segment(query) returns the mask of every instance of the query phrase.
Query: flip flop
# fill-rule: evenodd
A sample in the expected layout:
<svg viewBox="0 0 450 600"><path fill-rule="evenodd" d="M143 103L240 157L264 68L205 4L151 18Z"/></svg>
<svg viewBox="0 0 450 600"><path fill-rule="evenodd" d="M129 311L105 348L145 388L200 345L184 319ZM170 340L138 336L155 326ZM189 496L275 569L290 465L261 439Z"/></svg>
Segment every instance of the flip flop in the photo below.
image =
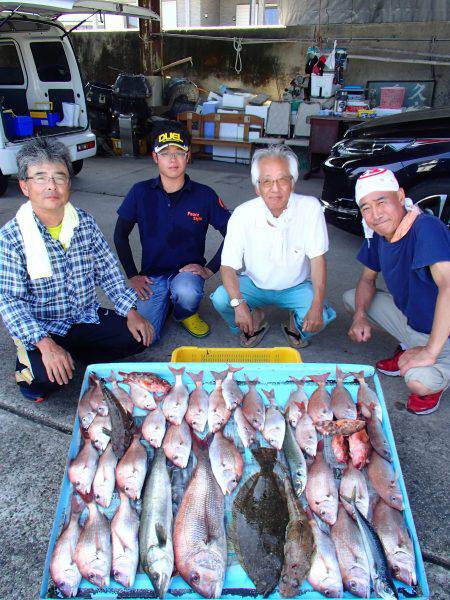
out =
<svg viewBox="0 0 450 600"><path fill-rule="evenodd" d="M289 329L290 323L286 324L287 323L281 323L281 329L287 341L290 346L296 349L303 348L307 347L309 345L309 341L303 338L300 333L293 331Z"/></svg>
<svg viewBox="0 0 450 600"><path fill-rule="evenodd" d="M241 339L241 346L244 348L251 348L257 346L261 341L269 329L269 324L265 321L258 330L251 336L244 332L241 334L248 340L253 340L248 344L244 344Z"/></svg>

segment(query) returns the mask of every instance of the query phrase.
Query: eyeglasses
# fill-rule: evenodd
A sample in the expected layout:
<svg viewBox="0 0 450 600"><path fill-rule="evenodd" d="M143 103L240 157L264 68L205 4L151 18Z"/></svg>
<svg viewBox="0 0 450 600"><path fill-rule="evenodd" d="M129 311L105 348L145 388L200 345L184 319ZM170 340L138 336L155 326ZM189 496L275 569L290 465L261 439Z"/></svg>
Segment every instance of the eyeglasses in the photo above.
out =
<svg viewBox="0 0 450 600"><path fill-rule="evenodd" d="M272 188L276 184L280 187L284 188L289 186L292 180L292 176L290 174L289 176L285 175L280 177L276 179L268 178L259 179L258 182L263 190L268 190Z"/></svg>
<svg viewBox="0 0 450 600"><path fill-rule="evenodd" d="M26 177L26 180L32 180L38 185L45 185L53 180L55 184L60 186L68 184L70 179L68 175L64 174L57 174L53 176L42 175L40 174L38 175Z"/></svg>
<svg viewBox="0 0 450 600"><path fill-rule="evenodd" d="M179 160L183 159L187 157L187 152L181 151L177 151L179 152L168 153L170 152L161 152L157 154L157 155L165 160L170 160L168 159L174 158Z"/></svg>

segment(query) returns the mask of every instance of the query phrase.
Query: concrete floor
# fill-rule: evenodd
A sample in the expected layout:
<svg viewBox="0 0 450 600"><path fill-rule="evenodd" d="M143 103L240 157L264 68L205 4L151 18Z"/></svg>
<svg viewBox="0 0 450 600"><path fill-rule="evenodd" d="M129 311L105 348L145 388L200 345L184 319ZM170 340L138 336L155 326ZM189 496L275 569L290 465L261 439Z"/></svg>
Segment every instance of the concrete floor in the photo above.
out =
<svg viewBox="0 0 450 600"><path fill-rule="evenodd" d="M69 386L36 407L23 399L17 392L13 376L14 346L5 329L0 327L0 373L4 383L0 393L0 539L1 554L0 599L30 600L38 597L41 575L61 482L83 373L80 368ZM422 418L409 414L405 409L406 389L401 379L381 376L382 383L418 534L424 556L433 599L450 598L448 520L449 456L448 427L450 412L448 393L438 412ZM338 315L337 320L302 353L303 362L340 362L373 364L379 358L390 354L396 344L388 335L380 333L367 345L354 345L346 335L351 320L344 311L341 299L343 291L355 285L360 269L354 258L361 239L329 226L330 250L328 254L328 296ZM73 184L73 203L92 213L111 244L117 209L132 183L155 175L156 170L149 159L94 158L89 160ZM254 196L250 182L248 166L198 160L188 169L193 178L214 188L231 209ZM201 307L202 315L211 326L211 336L199 341L192 338L176 324L168 321L162 342L134 360L169 361L173 348L185 345L220 347L237 346L237 339L216 315L207 296ZM0 226L13 217L22 199L13 180L4 196L0 200ZM266 347L286 345L279 326L282 312L274 310L268 314L272 327L262 343ZM319 196L322 184L321 178L297 183L297 191ZM212 256L221 241L213 229L207 239L207 256ZM216 275L207 285L207 292L214 290L220 281ZM138 239L134 236L133 241L138 254Z"/></svg>

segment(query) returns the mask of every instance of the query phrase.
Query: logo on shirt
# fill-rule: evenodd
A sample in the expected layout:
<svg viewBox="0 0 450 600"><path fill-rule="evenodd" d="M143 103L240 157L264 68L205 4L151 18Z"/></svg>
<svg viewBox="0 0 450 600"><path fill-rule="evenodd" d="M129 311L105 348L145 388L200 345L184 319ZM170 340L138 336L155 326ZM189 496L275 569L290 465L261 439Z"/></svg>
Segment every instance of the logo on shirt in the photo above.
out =
<svg viewBox="0 0 450 600"><path fill-rule="evenodd" d="M193 221L194 221L198 222L203 220L199 213L190 211L187 211L187 216L191 217Z"/></svg>
<svg viewBox="0 0 450 600"><path fill-rule="evenodd" d="M161 143L166 143L172 141L177 142L181 142L183 141L180 134L177 132L170 132L168 133L167 132L160 134L158 137L158 142Z"/></svg>

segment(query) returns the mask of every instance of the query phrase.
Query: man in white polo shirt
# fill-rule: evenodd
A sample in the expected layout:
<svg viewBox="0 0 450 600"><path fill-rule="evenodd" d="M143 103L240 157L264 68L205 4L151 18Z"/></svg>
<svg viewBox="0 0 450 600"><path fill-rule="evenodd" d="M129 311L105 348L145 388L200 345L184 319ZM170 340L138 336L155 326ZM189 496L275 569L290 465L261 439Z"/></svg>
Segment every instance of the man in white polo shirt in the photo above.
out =
<svg viewBox="0 0 450 600"><path fill-rule="evenodd" d="M295 153L283 146L274 146L255 152L251 168L252 182L259 197L238 206L230 217L221 260L221 273L223 284L210 296L214 306L235 333L241 332L241 346L252 347L258 344L269 328L263 308L269 304L290 310L290 319L282 325L282 331L291 347L299 348L308 345L310 337L323 329L337 315L325 300L326 282L326 267L325 254L328 249L328 236L322 209L318 200L314 197L300 195L293 192L298 176L298 165Z"/></svg>

